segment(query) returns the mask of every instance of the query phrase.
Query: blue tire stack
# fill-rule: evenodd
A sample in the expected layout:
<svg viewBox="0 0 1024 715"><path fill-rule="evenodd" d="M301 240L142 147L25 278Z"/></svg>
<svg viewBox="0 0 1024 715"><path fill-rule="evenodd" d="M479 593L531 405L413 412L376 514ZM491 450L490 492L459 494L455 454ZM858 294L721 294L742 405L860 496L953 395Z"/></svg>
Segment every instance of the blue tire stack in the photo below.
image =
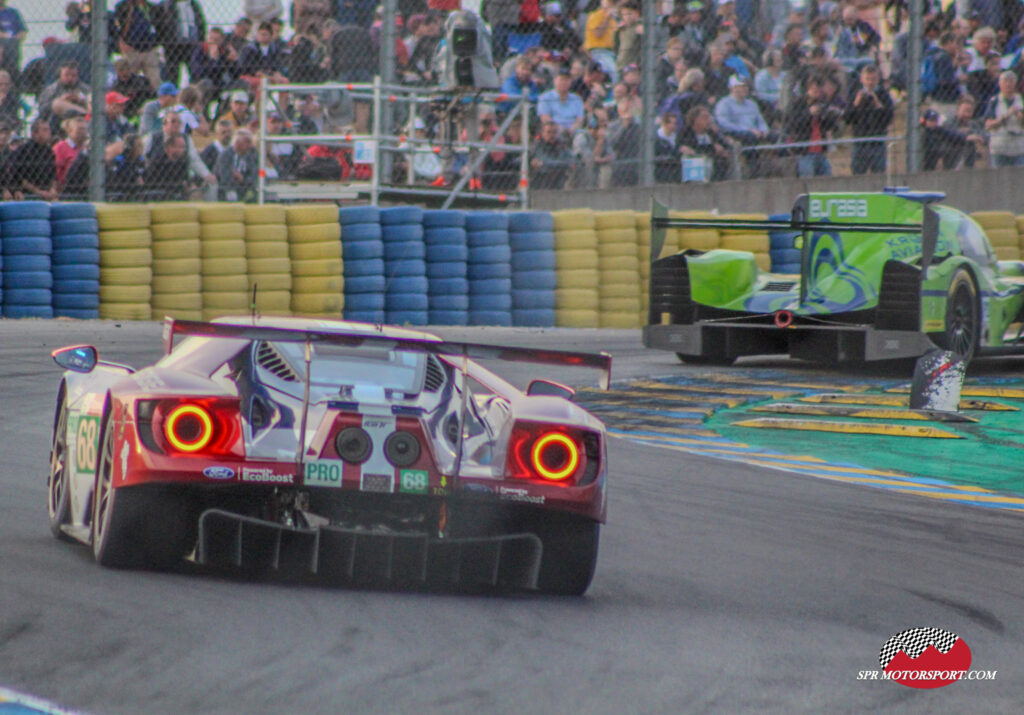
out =
<svg viewBox="0 0 1024 715"><path fill-rule="evenodd" d="M482 211L466 213L466 224L468 255L467 273L469 280L469 325L511 326L512 286L511 249L509 244L508 215L500 212Z"/></svg>
<svg viewBox="0 0 1024 715"><path fill-rule="evenodd" d="M403 206L381 209L380 216L384 253L386 286L385 297L386 319L389 324L427 325L428 321L428 284L425 259L424 229L422 224L423 210L415 206Z"/></svg>
<svg viewBox="0 0 1024 715"><path fill-rule="evenodd" d="M466 212L455 210L429 210L424 212L423 220L428 284L429 325L467 325L469 318L469 285L467 275L468 250L465 225L466 221Z"/></svg>
<svg viewBox="0 0 1024 715"><path fill-rule="evenodd" d="M94 205L87 203L54 203L50 212L52 239L53 307L55 316L85 319L95 319L99 317L99 248L98 225Z"/></svg>
<svg viewBox="0 0 1024 715"><path fill-rule="evenodd" d="M51 270L52 247L50 221L50 205L44 202L25 201L21 202L8 202L0 204L0 215L3 262L3 315L8 318L53 318L52 297L53 276Z"/></svg>
<svg viewBox="0 0 1024 715"><path fill-rule="evenodd" d="M518 326L551 327L555 325L555 304L556 270L554 246L554 220L552 214L545 212L517 212L509 214L509 239L511 251L512 283L512 324Z"/></svg>
<svg viewBox="0 0 1024 715"><path fill-rule="evenodd" d="M339 209L339 221L342 230L341 234L345 299L344 306L344 319L349 320L376 323L386 322L385 303L385 273L384 248L380 218L381 210L373 206L358 206Z"/></svg>
<svg viewBox="0 0 1024 715"><path fill-rule="evenodd" d="M801 250L795 247L794 241L801 233L794 231L769 231L771 269L773 273L796 274L801 273ZM768 220L777 221L791 221L791 214L787 213L771 214Z"/></svg>

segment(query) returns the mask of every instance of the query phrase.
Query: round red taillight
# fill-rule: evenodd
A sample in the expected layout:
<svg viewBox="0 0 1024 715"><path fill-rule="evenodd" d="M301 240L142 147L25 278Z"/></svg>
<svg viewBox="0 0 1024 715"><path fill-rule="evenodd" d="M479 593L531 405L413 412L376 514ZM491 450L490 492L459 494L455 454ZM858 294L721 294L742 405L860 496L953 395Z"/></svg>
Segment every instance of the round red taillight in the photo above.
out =
<svg viewBox="0 0 1024 715"><path fill-rule="evenodd" d="M213 419L208 411L199 405L192 404L178 405L168 413L164 423L164 435L171 446L177 451L191 453L200 451L207 447L213 439L214 431Z"/></svg>
<svg viewBox="0 0 1024 715"><path fill-rule="evenodd" d="M559 432L551 432L542 435L535 440L530 453L532 466L538 475L545 479L552 481L562 481L572 476L578 469L580 462L580 452L577 443L567 435Z"/></svg>

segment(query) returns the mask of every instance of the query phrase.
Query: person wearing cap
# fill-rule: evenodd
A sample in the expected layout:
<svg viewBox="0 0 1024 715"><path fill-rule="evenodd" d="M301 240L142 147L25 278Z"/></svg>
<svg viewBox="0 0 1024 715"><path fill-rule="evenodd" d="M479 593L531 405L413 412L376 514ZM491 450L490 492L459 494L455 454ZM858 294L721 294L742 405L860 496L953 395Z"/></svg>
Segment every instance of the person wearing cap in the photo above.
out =
<svg viewBox="0 0 1024 715"><path fill-rule="evenodd" d="M139 126L139 133L146 136L160 126L160 118L177 103L177 97L178 91L176 85L170 82L164 82L158 89L156 98L144 104L140 113Z"/></svg>
<svg viewBox="0 0 1024 715"><path fill-rule="evenodd" d="M576 32L566 21L561 3L555 1L546 3L543 7L544 13L543 20L540 26L541 47L547 50L561 53L563 57L568 56L577 51L582 44Z"/></svg>
<svg viewBox="0 0 1024 715"><path fill-rule="evenodd" d="M161 62L157 46L158 40L154 22L159 13L158 9L145 0L121 0L114 9L114 26L113 30L119 52L131 64L133 71L141 71L149 81L153 88L159 87L161 80Z"/></svg>
<svg viewBox="0 0 1024 715"><path fill-rule="evenodd" d="M216 121L226 120L231 122L235 130L246 126L252 117L249 107L249 94L244 90L236 90L230 94L229 109L218 117Z"/></svg>
<svg viewBox="0 0 1024 715"><path fill-rule="evenodd" d="M772 134L755 101L749 97L749 86L747 81L735 75L729 78L729 94L718 101L714 109L714 117L719 127L724 133L744 146L756 146L762 144L774 143L776 139ZM759 178L763 172L760 151L743 151L750 178Z"/></svg>
<svg viewBox="0 0 1024 715"><path fill-rule="evenodd" d="M616 66L620 71L625 67L631 65L639 65L642 61L642 40L643 26L640 15L640 4L635 0L625 0L620 7L620 20L615 34L616 50Z"/></svg>
<svg viewBox="0 0 1024 715"><path fill-rule="evenodd" d="M156 97L156 93L145 76L133 70L130 62L124 58L118 58L114 63L115 79L108 89L126 96L128 100L124 107L124 116L130 119L137 117L144 103Z"/></svg>
<svg viewBox="0 0 1024 715"><path fill-rule="evenodd" d="M110 142L120 139L126 134L134 129L124 116L125 108L129 100L125 95L115 91L108 91L105 96L105 141Z"/></svg>
<svg viewBox="0 0 1024 715"><path fill-rule="evenodd" d="M574 132L582 126L584 117L584 110L583 101L579 95L574 94L569 91L571 80L568 70L562 69L555 78L553 89L540 95L536 113L542 122L554 122L567 137L571 137Z"/></svg>

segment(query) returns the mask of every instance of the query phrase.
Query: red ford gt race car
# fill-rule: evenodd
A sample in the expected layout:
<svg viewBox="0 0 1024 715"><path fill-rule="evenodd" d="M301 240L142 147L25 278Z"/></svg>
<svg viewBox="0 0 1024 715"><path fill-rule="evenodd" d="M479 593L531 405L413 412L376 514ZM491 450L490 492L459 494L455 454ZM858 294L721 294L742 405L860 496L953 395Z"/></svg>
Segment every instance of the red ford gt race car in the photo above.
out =
<svg viewBox="0 0 1024 715"><path fill-rule="evenodd" d="M581 595L591 583L606 506L606 437L602 423L573 402L571 388L535 379L525 394L476 362L479 358L598 368L605 388L610 377L610 356L447 342L426 333L353 323L299 319L237 318L208 323L167 320L164 332L166 355L154 365L140 370L100 360L93 346L73 346L54 351L54 360L65 369L58 391L48 487L49 524L56 537L88 543L100 565L121 568L166 568L191 555L197 563L255 573L310 575L341 583L479 585Z"/></svg>

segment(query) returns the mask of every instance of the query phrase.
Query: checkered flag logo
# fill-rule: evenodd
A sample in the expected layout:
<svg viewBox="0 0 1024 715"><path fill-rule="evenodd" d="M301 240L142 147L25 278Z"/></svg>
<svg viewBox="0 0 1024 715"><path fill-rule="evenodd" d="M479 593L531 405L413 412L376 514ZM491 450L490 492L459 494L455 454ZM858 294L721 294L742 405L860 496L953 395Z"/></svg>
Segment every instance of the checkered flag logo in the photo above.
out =
<svg viewBox="0 0 1024 715"><path fill-rule="evenodd" d="M916 659L932 644L941 654L948 654L959 638L957 634L938 628L913 628L901 632L892 636L881 649L879 658L883 671L901 649L910 659Z"/></svg>

